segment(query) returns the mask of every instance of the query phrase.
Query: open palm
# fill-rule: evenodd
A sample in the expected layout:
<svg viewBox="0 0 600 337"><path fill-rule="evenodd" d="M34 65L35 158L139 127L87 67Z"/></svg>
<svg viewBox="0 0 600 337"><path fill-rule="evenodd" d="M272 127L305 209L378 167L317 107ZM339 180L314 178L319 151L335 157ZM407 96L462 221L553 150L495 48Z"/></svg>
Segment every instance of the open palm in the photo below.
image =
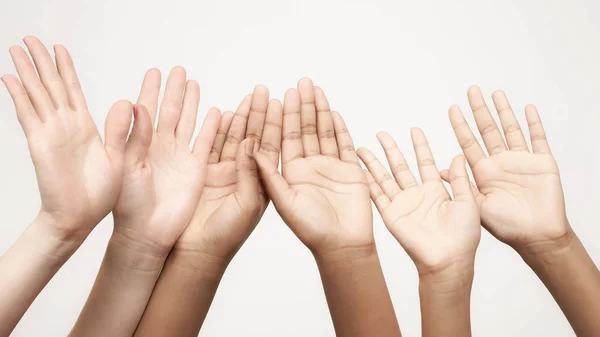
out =
<svg viewBox="0 0 600 337"><path fill-rule="evenodd" d="M117 200L123 173L125 142L131 121L132 105L128 102L117 102L107 116L104 145L90 114L71 58L67 50L59 45L55 46L56 68L44 45L36 37L26 37L24 40L31 54L35 66L21 47L11 47L10 52L22 83L13 75L6 75L2 79L9 91L15 104L19 120L26 135L36 173L42 201L40 216L54 224L57 234L75 240L83 240L99 221L108 214Z"/></svg>
<svg viewBox="0 0 600 337"><path fill-rule="evenodd" d="M256 146L258 151L265 154L274 165L278 164L281 135L282 108L280 102L273 100L269 102L269 92L265 86L257 86L252 95L248 95L239 106L235 114L228 112L224 114L209 158L208 173L205 187L192 219L176 245L176 249L187 249L228 260L235 254L256 226L269 203L262 189L256 170L256 164L253 157Z"/></svg>
<svg viewBox="0 0 600 337"><path fill-rule="evenodd" d="M146 74L136 109L136 121L127 145L125 174L121 193L114 211L116 233L129 236L149 244L163 252L168 252L187 225L202 191L206 176L208 155L220 121L220 112L215 108L209 112L192 152L189 144L194 131L199 100L199 87L195 81L186 81L185 69L176 66L170 74L161 106L157 130L153 125L157 114L156 110L161 81L159 70L153 69Z"/></svg>
<svg viewBox="0 0 600 337"><path fill-rule="evenodd" d="M472 260L480 239L480 228L478 208L471 191L463 156L455 158L450 169L450 179L454 200L451 199L435 166L434 159L426 138L421 129L412 129L412 136L419 169L423 183L419 184L409 169L406 160L395 142L388 133L378 133L378 138L385 152L394 177L390 176L375 156L365 148L358 149L357 153L369 170L365 172L369 184L371 196L386 225L414 261L420 273L446 268L461 258Z"/></svg>
<svg viewBox="0 0 600 337"><path fill-rule="evenodd" d="M285 95L284 110L282 152L282 176L277 171L277 167L260 154L255 156L268 191L278 211L291 229L307 247L313 251L325 252L348 247L373 245L372 217L366 180L359 165L351 138L343 120L339 114L331 111L323 90L314 86L309 79L301 79L298 85L298 90L290 89Z"/></svg>
<svg viewBox="0 0 600 337"><path fill-rule="evenodd" d="M526 117L528 122L533 152L530 152L520 127L504 93L500 91L494 93L493 100L505 134L506 144L484 100L479 88L473 87L468 91L469 100L480 133L490 156L486 156L457 106L453 106L448 113L457 138L470 165L477 187L473 189L481 211L482 222L487 229L500 240L512 245L525 245L539 241L552 240L559 238L568 232L569 226L566 219L564 199L557 165L550 151L538 112L534 106L530 105L526 107Z"/></svg>

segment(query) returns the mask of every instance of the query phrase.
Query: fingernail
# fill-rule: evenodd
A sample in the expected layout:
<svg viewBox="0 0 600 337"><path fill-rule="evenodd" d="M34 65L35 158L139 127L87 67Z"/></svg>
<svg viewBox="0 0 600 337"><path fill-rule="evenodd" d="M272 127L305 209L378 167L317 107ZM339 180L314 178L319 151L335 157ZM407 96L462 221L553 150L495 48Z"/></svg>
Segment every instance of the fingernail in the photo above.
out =
<svg viewBox="0 0 600 337"><path fill-rule="evenodd" d="M134 119L137 119L138 117L138 109L137 105L133 105L133 111Z"/></svg>
<svg viewBox="0 0 600 337"><path fill-rule="evenodd" d="M255 139L253 138L249 138L246 144L245 151L246 151L246 155L250 157L253 157L255 144Z"/></svg>

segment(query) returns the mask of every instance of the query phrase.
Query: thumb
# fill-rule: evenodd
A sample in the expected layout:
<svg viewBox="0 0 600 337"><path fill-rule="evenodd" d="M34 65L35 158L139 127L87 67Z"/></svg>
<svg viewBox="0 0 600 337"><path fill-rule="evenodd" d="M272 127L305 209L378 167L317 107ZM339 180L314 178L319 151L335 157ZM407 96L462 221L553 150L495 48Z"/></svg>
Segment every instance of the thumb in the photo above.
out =
<svg viewBox="0 0 600 337"><path fill-rule="evenodd" d="M279 172L276 165L264 153L258 152L254 152L254 158L257 165L259 174L264 184L267 193L275 206L279 211L283 209L288 199L288 194L292 191L286 181Z"/></svg>
<svg viewBox="0 0 600 337"><path fill-rule="evenodd" d="M105 123L105 148L110 159L122 158L125 152L126 142L131 124L133 107L129 101L122 100L124 101L119 101L112 106L107 116Z"/></svg>
<svg viewBox="0 0 600 337"><path fill-rule="evenodd" d="M132 164L141 162L147 156L149 148L151 144L153 135L153 128L148 111L144 105L140 104L133 105L134 124L127 140L126 149L126 157L127 163Z"/></svg>
<svg viewBox="0 0 600 337"><path fill-rule="evenodd" d="M235 166L238 179L238 192L242 200L251 205L260 205L258 172L256 163L253 158L254 152L255 140L252 138L246 138L240 145L237 150Z"/></svg>
<svg viewBox="0 0 600 337"><path fill-rule="evenodd" d="M455 201L461 201L474 202L474 196L471 188L471 184L467 173L465 159L463 155L457 155L453 160L450 166L449 171L448 179L451 186L452 191Z"/></svg>

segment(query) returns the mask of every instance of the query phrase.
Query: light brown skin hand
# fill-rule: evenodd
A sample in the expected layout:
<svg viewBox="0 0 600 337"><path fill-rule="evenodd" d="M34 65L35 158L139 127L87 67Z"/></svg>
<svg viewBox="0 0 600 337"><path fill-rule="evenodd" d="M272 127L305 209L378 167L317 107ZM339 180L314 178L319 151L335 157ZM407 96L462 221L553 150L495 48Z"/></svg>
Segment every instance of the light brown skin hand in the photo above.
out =
<svg viewBox="0 0 600 337"><path fill-rule="evenodd" d="M56 68L45 46L36 37L26 37L24 40L33 60L33 64L22 47L14 46L9 49L21 81L11 74L2 78L14 101L19 121L25 133L36 172L42 203L38 218L51 225L52 234L61 239L82 241L91 231L112 209L118 197L123 174L125 146L133 111L131 103L124 101L114 104L106 119L104 144L89 112L71 57L63 46L55 45Z"/></svg>
<svg viewBox="0 0 600 337"><path fill-rule="evenodd" d="M267 190L281 216L298 238L314 253L324 253L346 248L370 246L374 245L372 226L372 219L367 182L359 165L352 141L344 122L338 113L332 112L324 93L319 87L314 87L310 79L301 79L298 84L298 89L291 89L286 92L283 110L282 176L268 157L260 153L254 154Z"/></svg>
<svg viewBox="0 0 600 337"><path fill-rule="evenodd" d="M411 133L422 182L420 185L410 170L404 156L391 136L384 132L378 133L378 138L385 151L393 176L389 175L383 166L369 150L362 148L357 151L358 155L367 167L365 174L369 183L371 197L380 213L387 227L401 244L414 261L420 273L424 274L433 273L457 265L472 265L480 238L480 225L478 208L470 188L464 157L460 156L453 160L450 170L450 177L453 199L448 193L437 170L431 150L423 131L414 128Z"/></svg>
<svg viewBox="0 0 600 337"><path fill-rule="evenodd" d="M281 137L282 107L280 102L276 100L269 101L269 90L263 86L257 86L252 95L248 95L241 103L235 114L227 111L224 115L217 136L209 157L208 174L205 187L190 223L177 243L175 249L204 254L226 262L232 258L254 229L262 216L268 204L268 200L262 190L253 156L255 151L266 156L271 164L278 166Z"/></svg>
<svg viewBox="0 0 600 337"><path fill-rule="evenodd" d="M558 240L570 233L570 227L566 218L565 205L557 164L552 155L536 108L529 104L525 110L533 151L529 150L523 134L504 92L498 91L493 94L493 101L499 116L504 134L503 138L490 112L478 87L471 87L468 92L469 102L489 156L485 154L457 106L450 107L449 117L459 143L471 168L477 187L473 189L481 214L482 224L498 239L516 248ZM448 175L445 170L441 175L446 179Z"/></svg>
<svg viewBox="0 0 600 337"><path fill-rule="evenodd" d="M186 71L180 67L174 67L168 79L164 95L157 118L158 97L161 81L160 71L151 68L146 74L138 101L139 105L136 111L136 121L127 145L124 177L121 192L113 213L115 220L115 233L148 245L158 253L167 254L188 224L203 188L207 173L207 161L220 121L220 112L215 108L210 110L197 137L192 151L190 151L190 141L194 132L200 96L198 84L194 81L186 81Z"/></svg>

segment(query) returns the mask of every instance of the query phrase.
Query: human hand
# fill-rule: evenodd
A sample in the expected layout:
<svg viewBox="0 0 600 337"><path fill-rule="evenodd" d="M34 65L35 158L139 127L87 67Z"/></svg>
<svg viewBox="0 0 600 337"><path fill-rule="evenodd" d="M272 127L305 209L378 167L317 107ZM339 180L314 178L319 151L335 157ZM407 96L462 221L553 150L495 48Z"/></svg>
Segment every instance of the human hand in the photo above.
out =
<svg viewBox="0 0 600 337"><path fill-rule="evenodd" d="M90 114L70 55L62 45L55 45L56 68L45 46L37 38L29 36L24 41L35 64L35 68L24 50L17 46L10 47L10 52L21 81L11 74L1 78L11 95L17 111L17 116L26 136L34 165L41 197L41 208L35 224L43 223L44 228L50 230L49 234L59 239L81 243L98 223L111 211L118 197L123 175L125 145L131 121L132 106L129 102L121 101L113 105L106 119L104 144Z"/></svg>
<svg viewBox="0 0 600 337"><path fill-rule="evenodd" d="M471 87L468 92L469 102L479 130L489 154L489 158L483 151L465 120L459 108L455 106L450 108L449 117L459 143L471 168L477 187L472 189L480 209L482 223L496 238L518 249L533 245L551 243L562 239L571 232L566 216L564 198L557 165L551 153L537 109L532 105L528 105L525 110L533 152L530 152L523 134L504 92L498 91L492 95L494 104L500 118L508 148L490 112L478 87ZM441 175L446 179L448 175L445 170Z"/></svg>
<svg viewBox="0 0 600 337"><path fill-rule="evenodd" d="M449 173L453 199L448 193L437 170L429 144L423 132L418 128L410 130L422 183L418 183L411 171L402 153L391 136L383 131L377 137L385 151L393 177L388 174L384 167L369 150L362 148L356 152L367 168L365 172L369 185L371 198L379 211L386 226L414 261L420 274L428 274L443 271L449 268L469 266L472 270L476 249L480 240L480 224L478 207L472 194L463 155L456 157L452 162Z"/></svg>
<svg viewBox="0 0 600 337"><path fill-rule="evenodd" d="M269 196L283 219L303 243L315 254L323 254L340 249L373 246L372 217L366 180L359 165L351 138L343 120L339 114L331 111L324 93L319 87L313 87L311 79L301 79L298 84L298 89L291 89L286 93L283 110L282 175L277 171L277 166L263 153L257 152L254 156Z"/></svg>
<svg viewBox="0 0 600 337"><path fill-rule="evenodd" d="M175 243L189 222L203 189L206 179L208 158L221 118L219 110L214 108L209 111L197 137L192 152L189 144L194 132L200 96L198 83L192 80L186 82L186 71L180 67L174 67L167 81L165 92L157 118L158 97L161 83L161 73L156 69L151 69L146 74L136 108L134 125L125 150L125 170L121 192L113 212L115 220L115 234L142 244L157 253L166 255Z"/></svg>
<svg viewBox="0 0 600 337"><path fill-rule="evenodd" d="M190 223L176 244L175 249L196 253L205 254L225 262L232 258L256 226L268 204L268 200L262 190L253 156L255 149L266 156L271 164L278 166L281 137L282 107L280 102L276 100L269 101L269 90L263 86L257 86L252 95L248 95L242 102L235 114L227 112L223 115L217 136L209 158L208 173L205 187Z"/></svg>

